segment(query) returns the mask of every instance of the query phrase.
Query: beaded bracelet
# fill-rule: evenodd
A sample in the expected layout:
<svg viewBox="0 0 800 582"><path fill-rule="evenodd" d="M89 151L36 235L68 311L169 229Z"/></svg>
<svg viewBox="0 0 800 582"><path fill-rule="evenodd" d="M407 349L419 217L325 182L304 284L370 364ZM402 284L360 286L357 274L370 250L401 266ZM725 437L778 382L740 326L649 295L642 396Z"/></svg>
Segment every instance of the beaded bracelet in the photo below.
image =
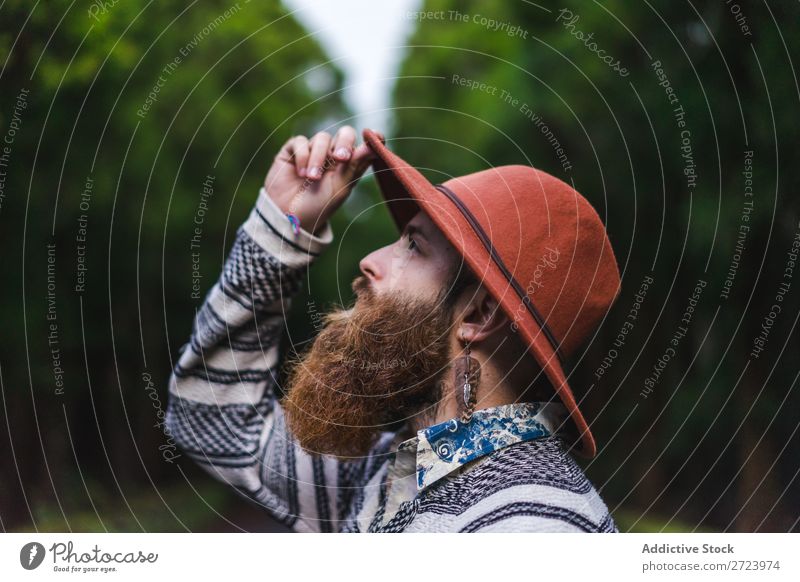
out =
<svg viewBox="0 0 800 582"><path fill-rule="evenodd" d="M292 228L292 230L295 236L299 235L300 223L299 217L294 211L299 196L303 194L308 184L308 180L305 180L297 194L292 199L290 202L289 209L285 214Z"/></svg>
<svg viewBox="0 0 800 582"><path fill-rule="evenodd" d="M285 213L292 227L293 232L296 236L299 232L299 219L295 214L291 213Z"/></svg>

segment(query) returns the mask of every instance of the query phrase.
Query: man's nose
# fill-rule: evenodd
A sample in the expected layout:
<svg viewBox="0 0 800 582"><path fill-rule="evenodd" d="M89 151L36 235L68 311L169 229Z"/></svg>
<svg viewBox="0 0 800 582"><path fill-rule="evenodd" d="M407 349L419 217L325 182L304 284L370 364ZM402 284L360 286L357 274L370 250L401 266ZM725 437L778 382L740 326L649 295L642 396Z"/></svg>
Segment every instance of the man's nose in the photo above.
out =
<svg viewBox="0 0 800 582"><path fill-rule="evenodd" d="M371 253L362 259L359 264L360 271L373 285L381 279L381 271L378 264L376 254L378 251Z"/></svg>
<svg viewBox="0 0 800 582"><path fill-rule="evenodd" d="M373 290L377 292L395 289L401 282L409 258L407 253L402 253L397 244L385 246L372 252L359 263L360 269L370 282Z"/></svg>
<svg viewBox="0 0 800 582"><path fill-rule="evenodd" d="M390 278L396 268L393 259L395 245L390 244L375 250L362 259L359 264L360 270L369 281L373 290L378 291L382 285L385 286L390 283Z"/></svg>

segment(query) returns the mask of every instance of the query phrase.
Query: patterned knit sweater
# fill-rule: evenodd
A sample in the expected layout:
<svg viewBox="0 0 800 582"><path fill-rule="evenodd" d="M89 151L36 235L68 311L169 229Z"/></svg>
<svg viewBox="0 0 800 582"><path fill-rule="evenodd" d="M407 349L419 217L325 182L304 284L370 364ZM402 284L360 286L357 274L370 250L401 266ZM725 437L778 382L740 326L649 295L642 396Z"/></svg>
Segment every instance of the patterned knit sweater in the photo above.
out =
<svg viewBox="0 0 800 582"><path fill-rule="evenodd" d="M520 403L476 411L468 426L454 419L412 434L405 428L396 433L384 432L366 457L347 461L306 453L288 431L277 393L278 350L290 302L311 262L334 239L329 223L318 237L302 230L295 236L284 216L262 188L254 209L239 231L219 281L211 289L196 316L190 341L182 347L172 374L166 425L172 437L197 464L264 508L274 518L300 532L610 532L618 531L608 509L589 480L567 452L557 430L566 414L560 404Z"/></svg>

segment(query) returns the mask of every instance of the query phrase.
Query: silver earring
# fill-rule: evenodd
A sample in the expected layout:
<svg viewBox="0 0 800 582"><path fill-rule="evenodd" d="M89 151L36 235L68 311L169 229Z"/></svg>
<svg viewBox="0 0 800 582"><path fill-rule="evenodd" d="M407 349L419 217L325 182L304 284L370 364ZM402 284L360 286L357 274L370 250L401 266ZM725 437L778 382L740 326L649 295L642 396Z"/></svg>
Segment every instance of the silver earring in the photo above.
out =
<svg viewBox="0 0 800 582"><path fill-rule="evenodd" d="M457 385L461 384L461 397L458 401L458 408L460 411L460 417L462 422L466 423L470 421L473 413L476 402L477 385L479 380L480 370L479 362L474 358L472 358L469 343L465 343L465 354L464 358L460 360L460 364L457 368Z"/></svg>

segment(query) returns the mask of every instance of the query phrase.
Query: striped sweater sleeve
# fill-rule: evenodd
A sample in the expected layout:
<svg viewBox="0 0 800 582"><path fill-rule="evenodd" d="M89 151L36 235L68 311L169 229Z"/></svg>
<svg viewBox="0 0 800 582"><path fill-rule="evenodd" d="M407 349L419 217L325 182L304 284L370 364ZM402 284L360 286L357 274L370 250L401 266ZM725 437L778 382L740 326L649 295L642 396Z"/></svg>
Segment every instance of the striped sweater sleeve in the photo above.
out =
<svg viewBox="0 0 800 582"><path fill-rule="evenodd" d="M288 431L276 389L280 341L292 295L299 290L307 267L334 238L329 222L318 237L303 230L296 236L279 208L262 188L257 202L245 223L239 229L219 280L208 293L195 318L190 341L182 347L170 379L166 425L172 437L188 456L214 476L264 507L276 519L298 531L335 531L347 508L348 491L358 467L326 456L310 455L301 449Z"/></svg>

